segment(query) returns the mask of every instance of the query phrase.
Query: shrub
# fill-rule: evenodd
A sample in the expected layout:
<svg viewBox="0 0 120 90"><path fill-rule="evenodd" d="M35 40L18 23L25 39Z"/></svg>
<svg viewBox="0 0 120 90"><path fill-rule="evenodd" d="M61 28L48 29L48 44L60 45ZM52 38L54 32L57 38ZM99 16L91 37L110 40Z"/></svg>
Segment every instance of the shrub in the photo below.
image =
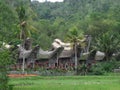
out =
<svg viewBox="0 0 120 90"><path fill-rule="evenodd" d="M120 66L120 62L114 59L113 59L109 61L107 61L102 63L103 69L107 72L112 72L113 70L114 69L119 67Z"/></svg>
<svg viewBox="0 0 120 90"><path fill-rule="evenodd" d="M103 68L101 63L96 63L98 64L93 65L89 71L88 75L89 74L96 75L104 75L105 72Z"/></svg>
<svg viewBox="0 0 120 90"><path fill-rule="evenodd" d="M0 90L8 90L8 79L7 72L9 67L8 67L10 64L10 52L7 50L3 49L1 50L0 51Z"/></svg>
<svg viewBox="0 0 120 90"><path fill-rule="evenodd" d="M114 69L120 67L120 62L114 59L107 61L99 62L93 65L92 66L89 72L89 74L98 75L104 75L106 73L112 72Z"/></svg>
<svg viewBox="0 0 120 90"><path fill-rule="evenodd" d="M77 67L77 75L86 75L87 71L87 65L84 63L80 65Z"/></svg>

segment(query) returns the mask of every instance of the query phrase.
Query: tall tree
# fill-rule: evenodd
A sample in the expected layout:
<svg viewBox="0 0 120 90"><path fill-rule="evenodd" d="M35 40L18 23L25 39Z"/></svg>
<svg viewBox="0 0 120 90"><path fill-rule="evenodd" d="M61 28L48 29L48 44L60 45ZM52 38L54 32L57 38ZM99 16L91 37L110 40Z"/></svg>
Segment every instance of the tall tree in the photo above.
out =
<svg viewBox="0 0 120 90"><path fill-rule="evenodd" d="M71 29L70 27L69 34L67 36L67 40L69 40L72 44L73 42L73 47L75 60L75 68L77 74L78 59L77 56L77 48L78 42L79 44L82 37L83 39L83 32L79 33L78 30L79 29L75 26L74 25Z"/></svg>
<svg viewBox="0 0 120 90"><path fill-rule="evenodd" d="M1 80L0 85L0 90L9 90L9 88L8 85L9 87L8 82L9 81L8 77L9 79L8 75L9 67L11 63L11 59L10 52L6 49L2 48L1 50L0 48L0 82Z"/></svg>
<svg viewBox="0 0 120 90"><path fill-rule="evenodd" d="M27 33L28 33L26 29L27 22L26 21L27 18L26 13L25 7L22 5L18 7L17 7L16 11L17 9L17 11L20 23L21 30L20 35L20 39L21 39L25 40L27 37Z"/></svg>
<svg viewBox="0 0 120 90"><path fill-rule="evenodd" d="M0 13L1 11L0 16L0 41L4 42L2 41L9 43L11 41L13 41L16 35L15 35L17 27L17 26L14 24L18 22L14 11L12 10L13 8L9 6L9 5L4 2L6 1L1 0L3 1L0 0Z"/></svg>

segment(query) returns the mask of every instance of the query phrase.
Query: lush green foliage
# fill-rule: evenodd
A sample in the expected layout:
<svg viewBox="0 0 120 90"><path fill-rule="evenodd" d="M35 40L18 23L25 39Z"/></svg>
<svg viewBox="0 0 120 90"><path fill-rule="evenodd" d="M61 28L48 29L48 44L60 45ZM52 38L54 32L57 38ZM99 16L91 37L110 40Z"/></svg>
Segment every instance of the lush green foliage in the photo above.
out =
<svg viewBox="0 0 120 90"><path fill-rule="evenodd" d="M9 90L8 87L8 79L7 72L9 68L10 63L11 65L11 61L10 57L11 59L10 52L7 50L0 50L0 90Z"/></svg>
<svg viewBox="0 0 120 90"><path fill-rule="evenodd" d="M119 41L120 37L119 33L117 33L113 31L109 31L105 33L104 33L96 39L96 49L100 50L98 51L103 51L105 53L105 57L104 60L110 60L111 56L112 58L113 53L117 53L115 52L119 51L120 47L120 39Z"/></svg>
<svg viewBox="0 0 120 90"><path fill-rule="evenodd" d="M95 75L105 75L107 73L113 72L115 68L119 68L120 66L120 61L117 61L114 59L111 60L102 62L99 62L91 66L92 67L88 70L88 74Z"/></svg>
<svg viewBox="0 0 120 90"><path fill-rule="evenodd" d="M15 14L15 13L9 5L8 7L8 3L7 5L3 0L0 0L0 11L1 9L0 18L0 41L9 42L13 40L14 37L15 39L16 34L16 30L17 28L16 23L17 25L17 20Z"/></svg>
<svg viewBox="0 0 120 90"><path fill-rule="evenodd" d="M43 90L47 90L49 87L49 90L57 90L55 89L60 90L119 90L120 86L119 87L120 77L118 76L83 76L85 77L81 76L71 76L61 77L63 76L57 77L45 77L37 76L39 77L35 77L19 78L15 78L10 80L12 85L14 86L13 89L14 90L40 90L38 89Z"/></svg>
<svg viewBox="0 0 120 90"><path fill-rule="evenodd" d="M0 30L2 31L0 34L0 40L3 40L3 35L7 35L4 37L4 41L11 42L18 41L14 39L17 37L18 39L21 30L19 25L21 20L24 18L25 21L26 19L27 25L27 32L33 31L36 27L38 33L35 33L31 32L31 37L33 38L34 44L39 44L42 48L46 49L50 48L53 39L58 38L65 40L68 31L73 28L76 27L78 31L79 29L79 34L81 34L81 30L85 34L91 34L92 36L97 38L108 31L111 30L116 33L120 32L120 18L119 20L120 12L119 14L120 6L120 1L118 0L112 1L114 0L64 0L64 2L58 3L59 2L53 3L48 2L42 3L40 3L36 1L32 2L29 1L31 0L10 0L12 1L6 0L0 0L0 9L5 12L0 13L0 19L1 25ZM20 5L23 5L25 9L25 14L23 17L18 11L19 15L18 13L17 15L16 8L20 8ZM93 42L94 40L96 38L93 38Z"/></svg>

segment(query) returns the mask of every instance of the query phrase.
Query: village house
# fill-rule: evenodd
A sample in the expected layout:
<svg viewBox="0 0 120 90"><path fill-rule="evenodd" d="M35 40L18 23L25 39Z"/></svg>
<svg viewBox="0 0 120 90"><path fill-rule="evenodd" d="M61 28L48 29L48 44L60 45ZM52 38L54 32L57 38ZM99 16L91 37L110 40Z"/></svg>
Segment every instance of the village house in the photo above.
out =
<svg viewBox="0 0 120 90"><path fill-rule="evenodd" d="M71 43L65 43L63 42L59 39L55 39L53 43L52 44L52 49L48 51L43 50L43 49L39 47L41 46L35 46L33 49L31 48L32 44L31 40L29 38L25 40L23 44L19 45L19 50L18 48L19 54L19 58L17 62L17 69L19 66L19 68L23 66L23 63L25 68L33 68L38 67L39 69L39 67L47 69L59 68L62 69L74 69L75 65L75 52L73 47L70 46L72 46ZM85 47L81 47L79 43L78 42L77 51L77 57L78 63L77 63L78 65L82 63L82 62L86 62L87 58L88 59L90 43L91 39L91 36L87 36L87 38L85 37L82 41L81 39L81 43L86 43L87 45Z"/></svg>

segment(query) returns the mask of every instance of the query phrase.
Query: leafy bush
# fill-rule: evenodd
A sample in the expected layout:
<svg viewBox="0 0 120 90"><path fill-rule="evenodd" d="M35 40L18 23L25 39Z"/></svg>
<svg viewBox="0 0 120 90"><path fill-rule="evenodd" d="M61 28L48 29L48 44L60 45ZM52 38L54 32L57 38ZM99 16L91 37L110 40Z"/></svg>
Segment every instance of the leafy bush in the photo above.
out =
<svg viewBox="0 0 120 90"><path fill-rule="evenodd" d="M90 70L88 74L97 75L104 75L105 72L103 68L101 63L99 63L94 65L93 65Z"/></svg>
<svg viewBox="0 0 120 90"><path fill-rule="evenodd" d="M7 50L4 49L0 51L0 90L8 90L8 76L7 75L8 67L10 64L10 52Z"/></svg>
<svg viewBox="0 0 120 90"><path fill-rule="evenodd" d="M114 59L113 59L109 61L107 61L102 63L103 69L107 72L112 72L113 70L114 69L120 67L120 62Z"/></svg>
<svg viewBox="0 0 120 90"><path fill-rule="evenodd" d="M77 67L77 75L86 75L87 71L87 65L84 63L80 65Z"/></svg>
<svg viewBox="0 0 120 90"><path fill-rule="evenodd" d="M89 72L89 74L98 75L104 75L106 73L113 72L114 69L120 67L120 62L115 60L116 59L113 59L109 61L100 62L92 66Z"/></svg>

